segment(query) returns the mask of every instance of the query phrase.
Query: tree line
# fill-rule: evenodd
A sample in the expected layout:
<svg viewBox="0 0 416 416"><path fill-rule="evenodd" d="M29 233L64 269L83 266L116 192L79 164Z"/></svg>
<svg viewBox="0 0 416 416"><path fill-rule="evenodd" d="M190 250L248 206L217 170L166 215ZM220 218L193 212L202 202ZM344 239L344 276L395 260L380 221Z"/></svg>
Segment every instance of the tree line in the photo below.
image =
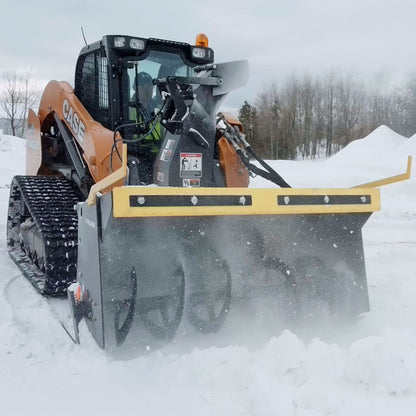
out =
<svg viewBox="0 0 416 416"><path fill-rule="evenodd" d="M239 111L239 117L249 141L261 157L271 159L317 158L323 155L328 156L338 151L354 140L364 137L383 123L398 133L407 137L416 133L416 74L409 76L394 88L388 87L388 83L380 76L376 77L374 85L364 81L354 74L343 74L332 72L323 76L291 76L279 87L273 82L259 92L253 105L245 101ZM29 108L36 106L40 96L40 92L32 81L30 70L23 73L13 71L3 73L0 91L0 109L10 124L12 135L22 137Z"/></svg>
<svg viewBox="0 0 416 416"><path fill-rule="evenodd" d="M292 74L279 88L274 82L258 93L254 104L245 101L239 111L239 117L249 141L263 158L274 159L315 158L322 156L329 156L338 151L355 139L363 138L380 125L387 125L399 134L409 137L416 133L416 75L410 76L394 88L388 87L386 82L380 75L373 86L353 74L342 75L332 72L326 75L314 77L308 76L299 77Z"/></svg>

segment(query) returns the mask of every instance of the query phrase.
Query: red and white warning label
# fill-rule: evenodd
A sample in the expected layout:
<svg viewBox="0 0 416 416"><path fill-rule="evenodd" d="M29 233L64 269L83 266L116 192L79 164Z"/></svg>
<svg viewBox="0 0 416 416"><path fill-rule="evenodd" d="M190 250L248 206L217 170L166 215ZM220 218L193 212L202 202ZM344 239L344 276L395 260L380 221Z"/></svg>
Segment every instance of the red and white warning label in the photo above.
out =
<svg viewBox="0 0 416 416"><path fill-rule="evenodd" d="M180 153L180 178L200 178L202 175L202 153Z"/></svg>

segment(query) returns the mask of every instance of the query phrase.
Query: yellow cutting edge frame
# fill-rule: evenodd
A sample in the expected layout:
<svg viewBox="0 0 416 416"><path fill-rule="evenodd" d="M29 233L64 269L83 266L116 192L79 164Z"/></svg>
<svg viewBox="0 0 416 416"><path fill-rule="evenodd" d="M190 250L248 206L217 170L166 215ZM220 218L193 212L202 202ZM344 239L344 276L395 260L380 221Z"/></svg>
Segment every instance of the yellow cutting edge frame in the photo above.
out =
<svg viewBox="0 0 416 416"><path fill-rule="evenodd" d="M317 214L373 212L380 209L380 200L379 189L311 189L275 188L271 189L235 188L185 188L163 187L125 187L113 188L113 217L153 217L196 216L257 215L295 214ZM173 202L172 206L131 206L131 200L137 200L146 201L148 197L155 197L159 198L176 196L185 200L194 201L196 205L186 206L177 206ZM203 196L218 196L223 197L236 196L238 200L245 201L251 197L251 205L242 204L230 206L217 205L209 206L198 206L198 201ZM293 205L283 202L278 204L278 196L289 202L294 197L311 197L322 198L322 204L311 204ZM331 199L340 196L352 196L361 201L361 203L349 204L339 204L331 203Z"/></svg>
<svg viewBox="0 0 416 416"><path fill-rule="evenodd" d="M408 155L407 168L407 169L405 173L389 177L379 180L359 185L358 185L352 188L374 188L394 183L410 179L411 173L412 157Z"/></svg>
<svg viewBox="0 0 416 416"><path fill-rule="evenodd" d="M140 186L128 186L116 187L112 189L113 203L113 215L118 218L129 217L166 217L246 215L320 214L357 213L369 213L380 210L380 193L377 187L409 179L411 171L411 156L409 156L406 173L346 189L328 188L321 189L267 188L192 188L174 187ZM87 202L89 206L95 204L97 193L113 185L127 176L127 147L124 143L122 151L122 166L103 180L92 186ZM201 197L205 199L211 197L236 197L240 203L229 205L198 205ZM159 199L174 197L172 204L168 206L148 206L138 203L132 204L132 200L146 201L149 197ZM289 203L295 198L300 198L309 201L315 198L314 204L305 202L297 204ZM186 206L179 205L174 202L175 197L185 200L192 201ZM350 198L354 203L339 203L340 198L346 201ZM250 199L249 205L244 202Z"/></svg>

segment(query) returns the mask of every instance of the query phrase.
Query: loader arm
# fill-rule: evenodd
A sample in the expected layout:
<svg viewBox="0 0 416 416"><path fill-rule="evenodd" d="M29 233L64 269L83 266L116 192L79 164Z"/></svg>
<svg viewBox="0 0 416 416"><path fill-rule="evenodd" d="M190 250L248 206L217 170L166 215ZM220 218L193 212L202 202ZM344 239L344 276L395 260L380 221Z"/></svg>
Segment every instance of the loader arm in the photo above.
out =
<svg viewBox="0 0 416 416"><path fill-rule="evenodd" d="M51 81L47 85L41 98L37 120L32 111L28 124L34 126L35 130L40 131L36 136L32 134L28 139L27 166L27 174L34 175L47 173L52 171L59 172L70 178L72 174L76 173L80 182L84 177L79 177L81 171L75 167L86 165L94 183L99 181L121 166L121 162L116 158L112 158L114 143L114 133L92 119L90 115L74 93L73 88L66 82ZM121 143L117 143L117 148L121 150Z"/></svg>

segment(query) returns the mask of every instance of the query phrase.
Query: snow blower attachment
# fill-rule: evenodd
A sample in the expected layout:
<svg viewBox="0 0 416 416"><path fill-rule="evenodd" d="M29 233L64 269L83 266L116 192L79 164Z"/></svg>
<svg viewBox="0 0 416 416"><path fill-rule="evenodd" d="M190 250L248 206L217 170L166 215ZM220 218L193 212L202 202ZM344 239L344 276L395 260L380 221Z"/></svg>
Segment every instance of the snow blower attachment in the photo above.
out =
<svg viewBox="0 0 416 416"><path fill-rule="evenodd" d="M235 300L265 295L284 298L298 314L306 311L309 300L320 301L331 313L358 314L369 309L361 229L372 212L379 209L379 191L364 186L356 189L294 189L265 162L259 159L244 137L240 123L226 115L217 113L220 103L227 93L245 84L248 78L247 61L213 64L213 50L205 44L194 46L178 42L122 36L105 36L102 40L84 48L77 60L74 91L66 82L50 81L43 94L38 114L29 111L27 131L27 176L14 177L11 187L8 220L8 247L10 255L39 292L46 295L68 294L75 328L75 340L79 343L78 324L83 318L100 348L112 349L127 341L140 342L143 331L162 341L172 338L184 317L200 332L219 332ZM249 174L261 175L281 188L248 189Z"/></svg>
<svg viewBox="0 0 416 416"><path fill-rule="evenodd" d="M100 347L115 346L124 341L136 317L158 338L172 338L180 322L186 305L191 323L203 333L219 330L230 308L232 299L260 294L262 290L275 293L285 293L293 304L299 304L310 296L319 298L335 313L355 314L369 310L361 233L361 228L373 210L378 209L378 192L372 189L340 190L249 189L132 187L115 187L111 192L96 196L96 203L90 206L86 203L79 204L78 282L70 287L69 295L77 317L79 308ZM81 296L75 297L77 291L81 291Z"/></svg>

